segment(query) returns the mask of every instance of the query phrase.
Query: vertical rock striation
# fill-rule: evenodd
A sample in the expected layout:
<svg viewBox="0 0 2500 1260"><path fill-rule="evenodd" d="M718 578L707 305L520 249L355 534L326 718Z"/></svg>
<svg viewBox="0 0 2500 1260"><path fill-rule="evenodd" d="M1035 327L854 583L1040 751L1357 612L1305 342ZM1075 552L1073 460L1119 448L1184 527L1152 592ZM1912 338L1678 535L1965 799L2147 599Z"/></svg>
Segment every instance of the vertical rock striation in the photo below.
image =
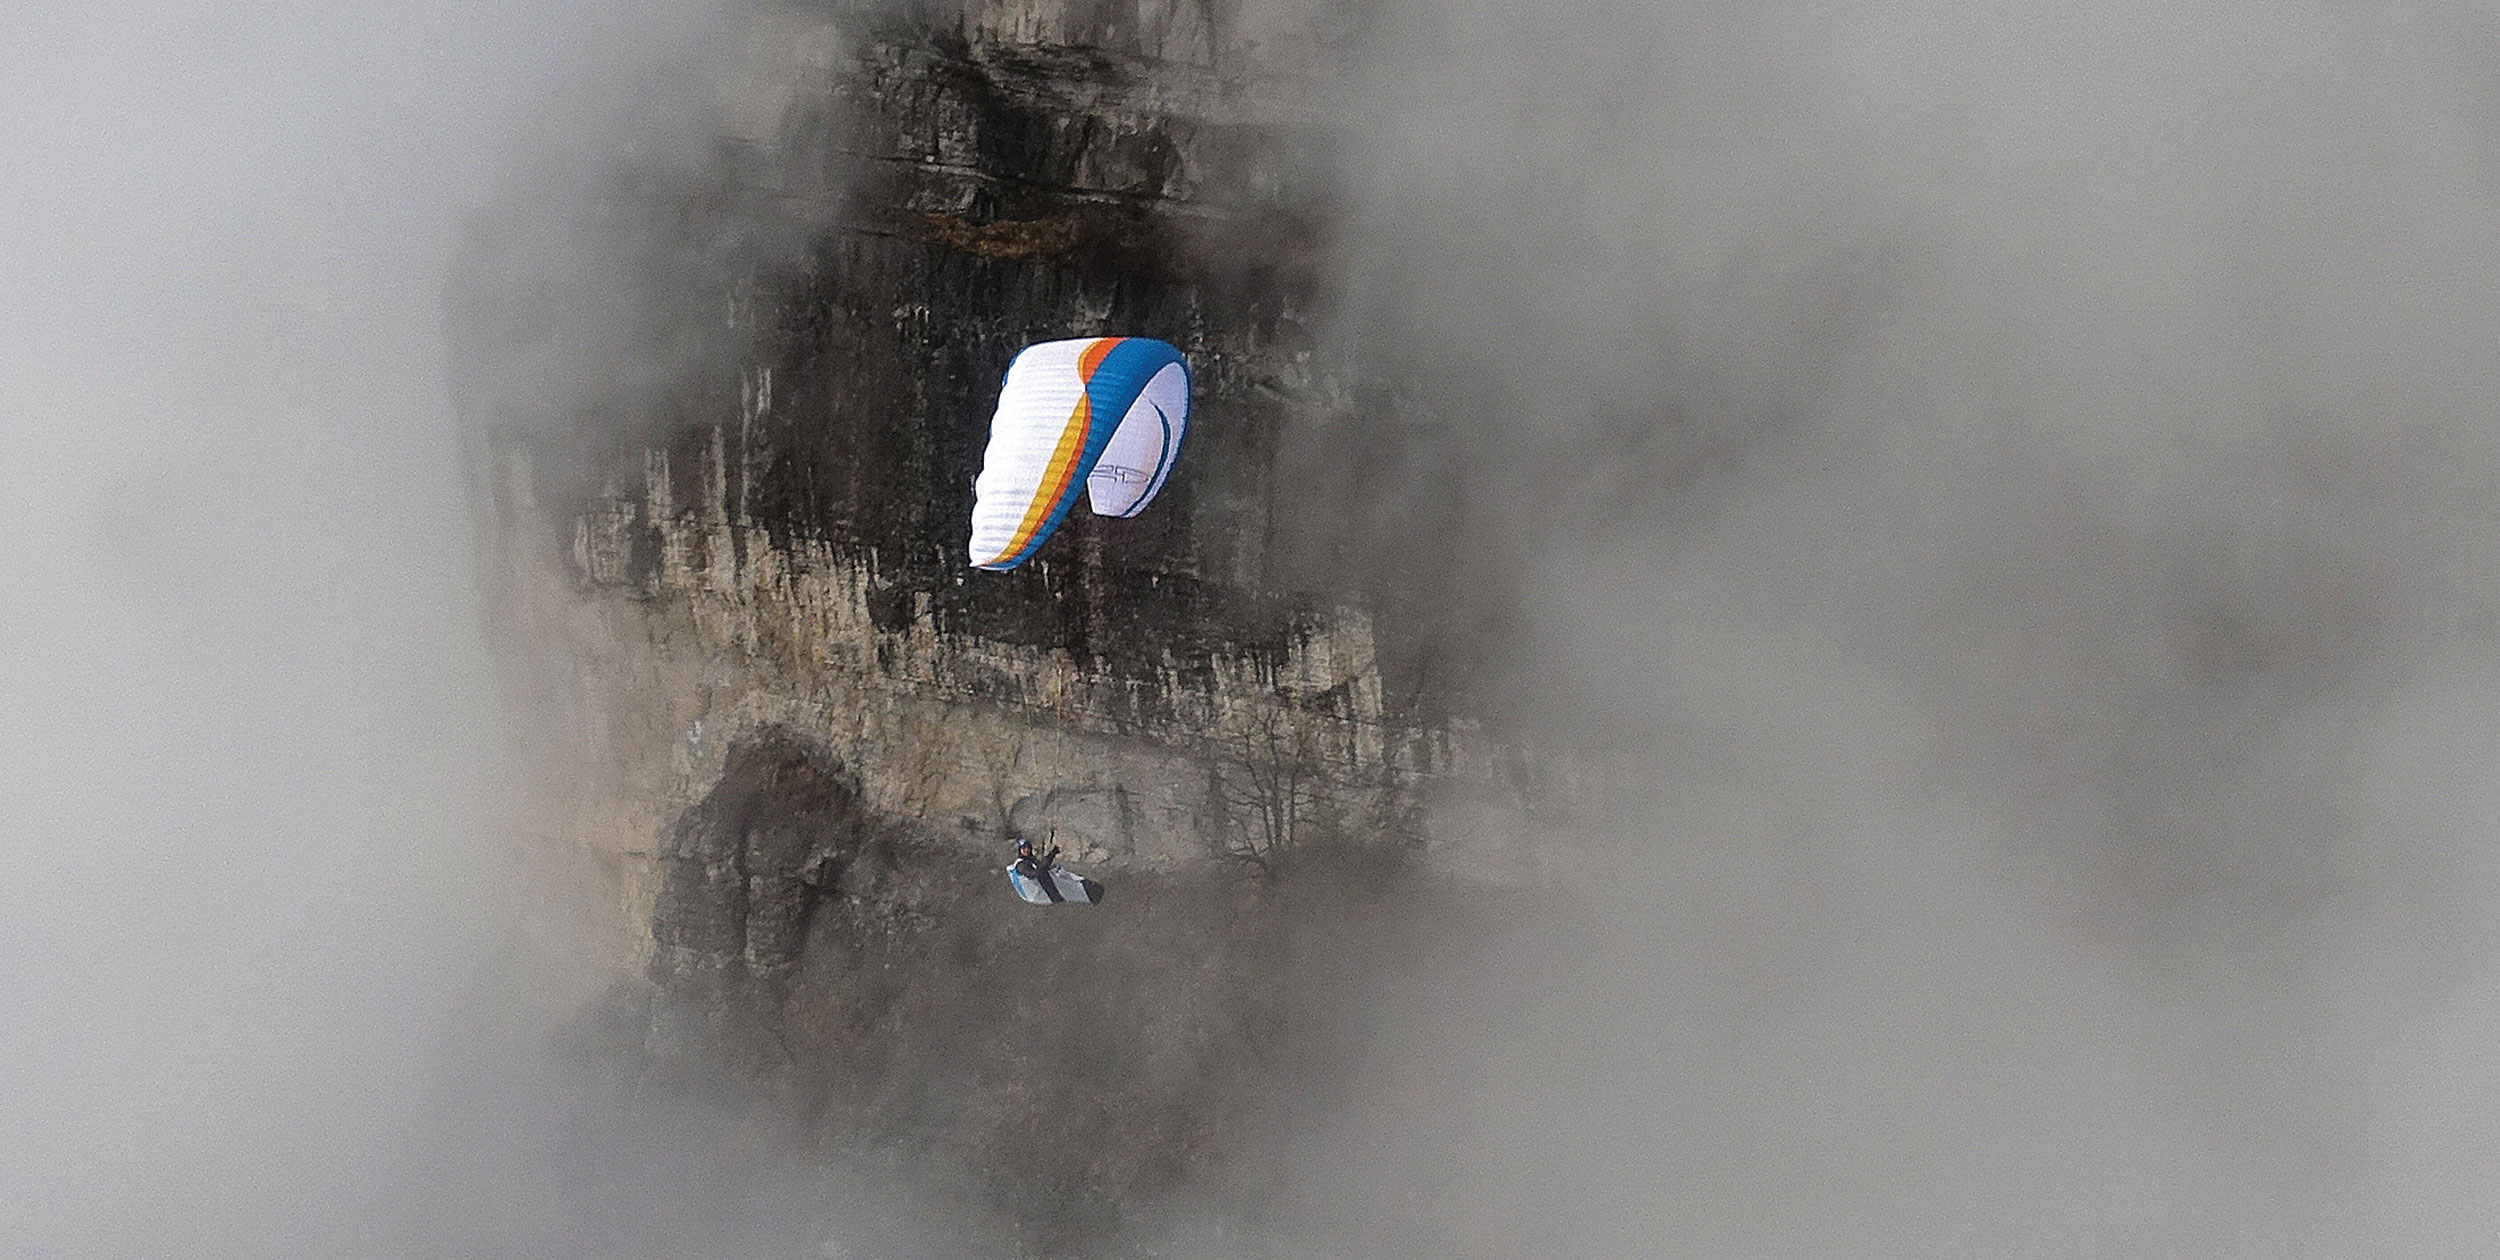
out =
<svg viewBox="0 0 2500 1260"><path fill-rule="evenodd" d="M468 301L505 601L518 638L556 649L548 688L593 770L563 824L581 844L611 855L630 921L644 923L686 809L722 779L734 750L757 731L796 732L855 779L863 807L967 844L992 845L1010 830L1050 831L1095 864L1165 868L1229 855L1257 866L1320 834L1411 842L1434 793L1518 802L1522 787L1412 650L1416 627L1385 623L1361 592L1313 587L1282 560L1278 448L1291 426L1352 405L1351 371L1318 335L1329 206L1322 170L1328 10L1149 3L830 7L759 21L756 53L723 112L729 130L706 165L617 178L582 231L607 252L566 264L635 277L605 312L629 305L638 339L563 406L510 364L562 358L527 350L575 317L542 303L586 287L485 233ZM1120 522L1077 513L1031 565L1006 575L968 570L961 549L990 410L1006 360L1036 339L1121 331L1167 338L1191 355L1199 412L1182 465L1152 511Z"/></svg>
<svg viewBox="0 0 2500 1260"><path fill-rule="evenodd" d="M1330 197L1319 172L1333 6L1037 2L827 7L759 19L750 69L726 99L723 137L705 163L612 175L589 213L551 228L486 223L462 292L500 602L570 750L571 786L550 824L605 869L626 954L659 996L649 1047L770 1065L832 1134L911 1134L979 1168L1016 1166L1113 1203L1205 1168L1290 1039L1256 1033L1290 1022L1312 973L1278 934L1338 941L1302 917L1242 918L1231 876L1377 870L1347 856L1419 850L1426 810L1455 800L1521 815L1551 788L1481 734L1365 593L1297 580L1281 546L1279 449L1292 425L1354 406L1353 372L1319 338ZM1076 514L1032 564L1006 575L971 571L961 550L988 419L1006 362L1035 339L1113 333L1158 336L1189 354L1199 398L1188 450L1154 509L1125 522ZM1017 912L996 876L1009 833L1055 835L1118 899L1083 932ZM1094 1065L1071 1083L1022 1076L1035 1044L1056 1045Z"/></svg>

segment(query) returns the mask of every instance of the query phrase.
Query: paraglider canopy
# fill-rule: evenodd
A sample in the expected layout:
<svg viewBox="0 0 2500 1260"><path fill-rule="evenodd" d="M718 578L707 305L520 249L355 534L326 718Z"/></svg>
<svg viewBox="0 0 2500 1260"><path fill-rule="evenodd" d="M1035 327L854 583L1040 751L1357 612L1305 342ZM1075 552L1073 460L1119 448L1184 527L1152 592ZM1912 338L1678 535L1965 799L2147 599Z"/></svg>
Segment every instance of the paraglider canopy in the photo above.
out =
<svg viewBox="0 0 2500 1260"><path fill-rule="evenodd" d="M1061 525L1082 487L1095 515L1133 517L1151 503L1170 476L1189 422L1190 380L1185 358L1168 342L1136 337L1099 337L1044 342L1022 350L1008 368L978 481L968 551L975 567L1003 571L1024 564Z"/></svg>

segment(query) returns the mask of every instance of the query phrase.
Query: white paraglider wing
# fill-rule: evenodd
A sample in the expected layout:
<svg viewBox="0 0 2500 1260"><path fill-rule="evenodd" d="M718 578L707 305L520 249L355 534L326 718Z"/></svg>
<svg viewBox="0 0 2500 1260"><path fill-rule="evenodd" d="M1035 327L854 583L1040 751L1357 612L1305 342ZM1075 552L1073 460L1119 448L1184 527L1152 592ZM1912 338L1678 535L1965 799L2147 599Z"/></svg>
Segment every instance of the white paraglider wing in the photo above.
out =
<svg viewBox="0 0 2500 1260"><path fill-rule="evenodd" d="M968 550L974 566L1002 571L1024 564L1059 527L1082 487L1097 515L1129 516L1143 509L1168 479L1188 422L1189 379L1185 360L1174 346L1147 338L1103 337L1039 343L1019 353L1006 374L976 490Z"/></svg>

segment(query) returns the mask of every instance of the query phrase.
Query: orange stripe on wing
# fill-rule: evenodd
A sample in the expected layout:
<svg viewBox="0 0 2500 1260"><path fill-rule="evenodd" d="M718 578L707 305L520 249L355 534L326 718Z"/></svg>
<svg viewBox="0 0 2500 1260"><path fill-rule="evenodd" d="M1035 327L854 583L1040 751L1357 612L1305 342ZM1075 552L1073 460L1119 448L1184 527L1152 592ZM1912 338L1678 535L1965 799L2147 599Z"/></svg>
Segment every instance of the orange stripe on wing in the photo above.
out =
<svg viewBox="0 0 2500 1260"><path fill-rule="evenodd" d="M1081 384L1089 384L1091 376L1111 351L1127 338L1121 337L1099 338L1079 354L1078 373Z"/></svg>

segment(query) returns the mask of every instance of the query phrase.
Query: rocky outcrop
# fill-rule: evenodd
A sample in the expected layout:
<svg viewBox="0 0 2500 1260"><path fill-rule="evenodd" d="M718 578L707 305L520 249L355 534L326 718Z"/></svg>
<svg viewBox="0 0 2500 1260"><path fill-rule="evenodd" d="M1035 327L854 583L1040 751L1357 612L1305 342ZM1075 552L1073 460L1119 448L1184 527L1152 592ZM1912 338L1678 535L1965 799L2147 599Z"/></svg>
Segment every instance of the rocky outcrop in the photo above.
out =
<svg viewBox="0 0 2500 1260"><path fill-rule="evenodd" d="M1325 133L1310 113L1326 63L1310 27L1272 21L1255 37L1188 5L999 5L910 18L883 8L767 21L711 165L622 180L602 202L603 263L643 277L652 309L645 340L674 374L553 411L538 397L481 389L503 599L516 638L553 650L546 690L585 766L557 826L609 860L627 924L648 925L688 808L725 779L730 750L755 731L802 731L846 770L864 806L949 842L992 847L1011 831L1052 832L1084 859L1123 871L1219 862L1262 871L1321 836L1413 846L1436 799L1529 805L1515 756L1477 735L1410 623L1385 621L1366 591L1312 587L1280 551L1279 447L1292 426L1353 403L1350 369L1318 341L1327 192L1310 172ZM1032 565L1008 575L969 571L960 552L989 409L1006 359L1035 338L1142 331L1180 343L1196 373L1199 414L1182 467L1152 512L1127 522L1077 515ZM533 295L549 288L498 264L488 236L467 322L529 343ZM513 343L480 342L478 380L505 381Z"/></svg>
<svg viewBox="0 0 2500 1260"><path fill-rule="evenodd" d="M801 959L811 917L827 896L839 895L841 874L874 843L856 791L842 767L786 733L768 732L735 748L706 796L678 816L657 851L658 884L652 918L651 979L668 998L661 1010L670 1018L753 1020L755 1033L776 1034L791 975ZM736 1039L728 1029L687 1029L706 1050Z"/></svg>
<svg viewBox="0 0 2500 1260"><path fill-rule="evenodd" d="M1315 176L1327 9L1142 2L1128 5L1001 3L952 10L838 9L767 20L711 162L616 180L577 228L604 249L585 265L640 279L608 293L628 352L579 359L591 388L551 402L543 366L600 339L564 336L540 295L583 290L533 273L515 235L485 231L464 291L499 605L512 640L529 647L568 783L548 826L600 866L616 908L617 951L649 984L649 1052L726 1057L782 1082L832 1142L901 1135L1066 1204L1116 1205L1220 1163L1261 1078L1311 1046L1309 1024L1362 935L1353 906L1428 842L1431 811L1455 807L1517 818L1567 798L1571 781L1482 734L1391 600L1302 577L1284 546L1279 454L1292 427L1355 406L1354 372L1319 340L1329 193ZM1157 335L1191 356L1199 411L1181 467L1151 513L1125 522L1078 516L1024 570L971 572L961 551L988 416L1005 362L1034 339L1112 332ZM997 875L1009 834L1050 835L1112 888L1116 909L1084 921L1018 912ZM1520 846L1472 855L1471 871L1499 876L1534 857ZM1040 1059L1093 1065L1062 1079L1025 1071Z"/></svg>

